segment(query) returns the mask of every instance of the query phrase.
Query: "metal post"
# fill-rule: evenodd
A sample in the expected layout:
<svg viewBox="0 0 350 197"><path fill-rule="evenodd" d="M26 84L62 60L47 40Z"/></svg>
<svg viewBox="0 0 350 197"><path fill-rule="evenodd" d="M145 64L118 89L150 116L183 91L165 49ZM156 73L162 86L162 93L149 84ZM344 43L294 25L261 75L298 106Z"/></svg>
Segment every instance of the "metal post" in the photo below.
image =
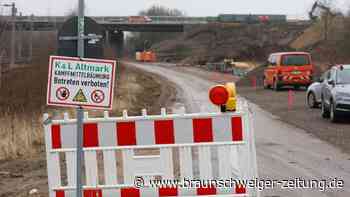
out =
<svg viewBox="0 0 350 197"><path fill-rule="evenodd" d="M82 107L79 107L77 110L77 192L76 196L78 197L82 197L82 168L83 152L82 148L83 144L82 131L83 133L83 125L84 111Z"/></svg>
<svg viewBox="0 0 350 197"><path fill-rule="evenodd" d="M83 114L84 112L82 107L77 108L77 178L76 189L77 193L76 196L78 197L82 197L82 171L83 151L82 147L83 143ZM84 28L85 24L84 19L84 0L79 0L78 7L78 38L78 44L77 49L78 49L77 53L80 58L84 58Z"/></svg>
<svg viewBox="0 0 350 197"><path fill-rule="evenodd" d="M79 0L78 17L78 56L82 58L84 57L84 28L85 24L84 19L84 0Z"/></svg>
<svg viewBox="0 0 350 197"><path fill-rule="evenodd" d="M15 54L16 46L15 48L16 42L16 21L15 23L16 18L16 14L17 10L15 6L15 3L13 3L11 4L12 10L11 9L12 17L12 27L11 44L11 50L10 67L12 67L13 69L15 62Z"/></svg>

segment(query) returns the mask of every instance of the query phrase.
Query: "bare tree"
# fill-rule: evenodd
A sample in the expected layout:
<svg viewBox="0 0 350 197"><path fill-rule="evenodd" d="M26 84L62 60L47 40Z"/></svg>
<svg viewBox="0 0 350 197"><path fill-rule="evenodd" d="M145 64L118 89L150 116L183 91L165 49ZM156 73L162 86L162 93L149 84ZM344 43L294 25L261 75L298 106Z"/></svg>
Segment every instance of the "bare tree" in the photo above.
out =
<svg viewBox="0 0 350 197"><path fill-rule="evenodd" d="M179 33L172 33L168 32L164 33L158 32L145 32L141 33L133 33L131 37L128 38L129 47L131 47L130 51L137 50L142 50L146 49L146 50L151 48L153 44L155 44L167 39L171 38L177 35ZM149 8L145 10L140 11L139 14L141 16L185 16L184 12L180 10L176 9L172 9L162 6L156 5L154 5Z"/></svg>
<svg viewBox="0 0 350 197"><path fill-rule="evenodd" d="M140 11L139 14L139 15L144 16L183 16L185 15L184 12L181 11L177 9L173 9L167 8L163 6L155 5L154 5L149 8L150 9Z"/></svg>

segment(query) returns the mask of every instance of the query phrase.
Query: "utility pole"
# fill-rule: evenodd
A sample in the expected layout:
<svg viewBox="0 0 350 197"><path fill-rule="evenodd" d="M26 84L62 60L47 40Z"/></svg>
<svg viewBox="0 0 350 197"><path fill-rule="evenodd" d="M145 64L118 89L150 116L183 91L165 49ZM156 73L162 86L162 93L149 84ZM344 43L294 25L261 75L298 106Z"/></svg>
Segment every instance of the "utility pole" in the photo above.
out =
<svg viewBox="0 0 350 197"><path fill-rule="evenodd" d="M77 177L76 181L77 181L76 185L77 197L82 197L82 172L83 150L83 125L84 111L82 107L80 106L77 110L77 152L76 150L77 156L77 164L76 162L77 168ZM77 47L78 51L77 53L80 58L84 58L84 48L84 33L85 23L84 18L85 16L84 11L85 7L84 4L84 0L78 0L78 31L78 38Z"/></svg>
<svg viewBox="0 0 350 197"><path fill-rule="evenodd" d="M17 38L18 36L17 40L18 44L17 42L17 59L19 60L23 59L22 58L23 45L22 40L23 42L22 37L22 27L20 26L18 26L18 30L17 34L18 34Z"/></svg>
<svg viewBox="0 0 350 197"><path fill-rule="evenodd" d="M10 68L14 66L15 62L15 57L16 45L15 47L16 41L16 21L17 7L16 9L15 3L11 3L13 4L1 4L1 6L7 7L11 7L11 18L12 26L11 43L11 51L10 64Z"/></svg>
<svg viewBox="0 0 350 197"><path fill-rule="evenodd" d="M85 7L84 4L84 0L79 0L78 17L78 55L80 58L84 58L84 33L85 23L84 18L85 16L84 11Z"/></svg>
<svg viewBox="0 0 350 197"><path fill-rule="evenodd" d="M17 8L15 7L15 3L13 3L11 4L12 10L11 8L12 18L12 27L11 44L11 57L10 68L12 68L14 67L16 55L15 54L16 48L15 44L16 46L16 18Z"/></svg>
<svg viewBox="0 0 350 197"><path fill-rule="evenodd" d="M16 58L15 54L16 48L16 19L17 9L14 2L11 4L2 4L1 6L7 7L11 7L11 19L12 25L11 42L11 49L10 64L10 68L14 66L15 62L15 58Z"/></svg>
<svg viewBox="0 0 350 197"><path fill-rule="evenodd" d="M29 44L29 48L28 61L31 62L33 57L33 39L34 23L34 15L31 15L30 18L30 29Z"/></svg>

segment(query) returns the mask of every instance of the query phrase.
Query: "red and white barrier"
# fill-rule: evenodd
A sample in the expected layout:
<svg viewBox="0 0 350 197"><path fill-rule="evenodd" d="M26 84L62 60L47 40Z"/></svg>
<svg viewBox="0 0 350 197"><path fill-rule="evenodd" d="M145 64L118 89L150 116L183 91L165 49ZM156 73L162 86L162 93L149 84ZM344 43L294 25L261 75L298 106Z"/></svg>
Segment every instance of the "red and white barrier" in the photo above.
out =
<svg viewBox="0 0 350 197"><path fill-rule="evenodd" d="M213 188L207 187L209 188L188 189L168 188L152 188L138 189L134 188L112 189L85 189L83 193L83 197L106 197L104 196L111 197L157 197L184 196L229 196L244 197L249 195L244 192L246 189L238 189L235 191L232 189L221 189ZM74 190L67 190L69 191L61 190L55 191L56 197L75 197L76 195Z"/></svg>
<svg viewBox="0 0 350 197"><path fill-rule="evenodd" d="M110 197L119 196L123 197L170 196L224 195L233 196L257 196L256 190L247 188L196 188L174 188L164 189L147 187L139 189L134 188L134 177L143 177L145 184L158 177L169 180L174 179L192 179L196 178L202 180L226 179L247 180L257 178L256 160L254 139L250 116L248 111L231 113L166 115L163 109L162 115L148 117L145 110L142 117L128 117L126 112L120 118L110 118L106 112L104 118L89 118L86 113L84 121L84 164L85 172L84 197ZM75 197L76 171L76 120L70 119L66 113L64 120L45 121L45 130L48 174L50 197ZM155 148L160 152L140 155L137 150ZM44 118L48 120L47 113Z"/></svg>

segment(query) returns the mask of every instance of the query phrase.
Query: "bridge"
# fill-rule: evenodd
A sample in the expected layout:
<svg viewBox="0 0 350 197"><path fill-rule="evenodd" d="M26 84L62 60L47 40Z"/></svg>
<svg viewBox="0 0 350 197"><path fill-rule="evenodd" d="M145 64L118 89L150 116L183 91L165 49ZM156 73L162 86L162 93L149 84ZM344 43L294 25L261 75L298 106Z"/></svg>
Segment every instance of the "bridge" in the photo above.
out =
<svg viewBox="0 0 350 197"><path fill-rule="evenodd" d="M207 24L208 22L206 17L187 17L165 16L150 16L150 20L144 21L130 21L128 16L107 16L105 17L90 17L109 31L120 31L143 32L183 32L184 25L194 25ZM17 26L24 30L33 30L35 31L52 30L58 29L69 17L63 16L18 16L15 20ZM12 17L2 17L2 19L12 22Z"/></svg>
<svg viewBox="0 0 350 197"><path fill-rule="evenodd" d="M260 19L260 15L220 15L216 17L188 17L166 16L94 16L88 17L96 22L100 33L96 34L102 36L104 41L108 43L113 43L116 47L118 54L121 54L123 50L124 40L124 32L184 32L185 26L204 25L213 22L221 22L225 23L229 22L244 23L248 23L253 19L258 23ZM12 16L4 16L0 18L7 22L6 29L11 30L11 23L15 22L16 27L20 31L51 31L60 30L72 16L15 16L14 22ZM286 15L263 15L270 19L270 21L283 22L287 22ZM69 33L62 37L75 37L76 34L74 30L70 28ZM59 41L67 43L72 41L63 41L60 36Z"/></svg>
<svg viewBox="0 0 350 197"><path fill-rule="evenodd" d="M208 22L206 17L187 17L165 16L142 17L138 16L131 17L127 16L115 16L95 17L88 17L96 22L100 26L92 28L101 33L97 34L101 36L106 43L112 43L116 48L118 56L121 56L123 50L124 40L124 32L184 32L185 26L188 25L196 25L207 24ZM1 16L1 20L7 22L3 24L5 29L11 31L13 22L15 22L15 26L18 31L58 31L62 29L72 16L16 16L14 20L11 16ZM72 36L76 33L70 32L75 30L69 30L70 33L64 35L67 37ZM73 41L62 41L60 36L58 42L69 43ZM132 21L131 18L137 19ZM94 31L90 29L86 31Z"/></svg>

